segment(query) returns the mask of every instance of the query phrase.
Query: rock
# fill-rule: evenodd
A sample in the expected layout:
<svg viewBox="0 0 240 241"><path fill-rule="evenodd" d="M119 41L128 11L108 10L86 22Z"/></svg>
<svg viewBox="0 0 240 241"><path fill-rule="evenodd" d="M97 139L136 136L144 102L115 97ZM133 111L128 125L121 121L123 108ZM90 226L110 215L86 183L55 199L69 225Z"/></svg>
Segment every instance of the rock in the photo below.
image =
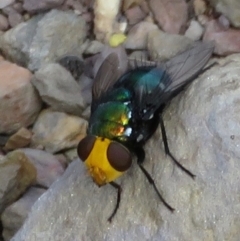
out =
<svg viewBox="0 0 240 241"><path fill-rule="evenodd" d="M9 241L19 229L20 229L28 215L29 211L30 212L31 208L36 201L46 190L44 189L39 188L31 187L20 199L6 208L3 213L1 217L1 219L3 226L3 236L5 241Z"/></svg>
<svg viewBox="0 0 240 241"><path fill-rule="evenodd" d="M223 14L229 19L233 26L238 27L240 27L240 4L239 0L210 0L210 2L217 12L219 12Z"/></svg>
<svg viewBox="0 0 240 241"><path fill-rule="evenodd" d="M29 148L24 148L20 150L28 157L30 162L33 164L37 172L36 183L36 184L47 188L51 186L53 182L57 180L63 173L65 169L64 168L63 163L59 162L58 158L53 155L42 150L38 150Z"/></svg>
<svg viewBox="0 0 240 241"><path fill-rule="evenodd" d="M207 8L206 3L204 0L193 0L193 5L194 11L196 15L197 16L202 15L206 12Z"/></svg>
<svg viewBox="0 0 240 241"><path fill-rule="evenodd" d="M78 148L74 148L69 150L65 152L64 153L64 154L67 159L69 163L72 162L72 161L77 159L78 158L77 149Z"/></svg>
<svg viewBox="0 0 240 241"><path fill-rule="evenodd" d="M30 13L35 13L44 11L49 10L53 8L56 8L62 5L64 1L65 0L40 0L42 1L36 0L24 0L23 7L24 9Z"/></svg>
<svg viewBox="0 0 240 241"><path fill-rule="evenodd" d="M154 60L158 59L159 61L163 61L170 58L174 56L178 53L183 51L189 47L193 44L192 40L184 36L178 35L169 34L165 33L160 30L153 30L149 32L148 37L147 43L148 51L152 59Z"/></svg>
<svg viewBox="0 0 240 241"><path fill-rule="evenodd" d="M114 32L114 28L113 27L116 22L116 18L118 13L120 9L120 5L121 1L119 0L96 0L94 6L94 13L95 17L94 20L94 33L96 37L96 39L102 42L108 42L108 41L110 37Z"/></svg>
<svg viewBox="0 0 240 241"><path fill-rule="evenodd" d="M208 22L205 33L204 34L203 39L209 41L214 41L215 43L215 48L214 53L219 54L217 55L225 56L234 53L239 53L240 51L240 30L235 29L231 29L231 28L226 30L224 26L220 25L220 23L215 20L211 20L213 21Z"/></svg>
<svg viewBox="0 0 240 241"><path fill-rule="evenodd" d="M8 19L4 16L5 15L0 14L0 31L6 31L9 27Z"/></svg>
<svg viewBox="0 0 240 241"><path fill-rule="evenodd" d="M26 69L11 63L7 61L2 60L0 63L0 114L0 133L11 133L18 130L22 127L26 127L32 124L35 120L41 108L42 103L36 91L32 85L30 81L32 75L30 71Z"/></svg>
<svg viewBox="0 0 240 241"><path fill-rule="evenodd" d="M188 28L185 33L185 36L195 41L200 40L203 34L203 28L199 23L198 21L193 20L192 19Z"/></svg>
<svg viewBox="0 0 240 241"><path fill-rule="evenodd" d="M65 113L48 110L43 110L39 116L33 127L33 132L32 145L35 146L42 145L47 152L54 153L59 151L65 149L76 147L81 139L86 135L87 121L79 117L65 114Z"/></svg>
<svg viewBox="0 0 240 241"><path fill-rule="evenodd" d="M8 150L13 150L24 147L28 146L30 144L32 136L32 132L27 129L23 127L22 127L14 134L8 139L4 147L5 150L10 151Z"/></svg>
<svg viewBox="0 0 240 241"><path fill-rule="evenodd" d="M43 101L49 105L52 109L57 111L64 112L80 116L82 112L86 107L86 104L81 93L81 88L68 71L64 68L58 64L53 63L51 64L47 64L43 66L36 72L32 81L33 85L35 86L39 93Z"/></svg>
<svg viewBox="0 0 240 241"><path fill-rule="evenodd" d="M187 20L188 14L188 8L187 3L183 0L174 1L164 0L150 0L149 3L150 8L152 11L155 18L161 29L166 32L172 34L177 34L182 32L185 28Z"/></svg>
<svg viewBox="0 0 240 241"><path fill-rule="evenodd" d="M36 180L36 170L32 164L29 161L26 155L20 151L15 151L8 154L5 158L0 160L0 184L1 182L0 191L0 213L10 204L12 203L20 197L30 185L34 184Z"/></svg>
<svg viewBox="0 0 240 241"><path fill-rule="evenodd" d="M24 21L22 15L15 10L13 11L11 11L8 16L8 20L11 27L15 27L16 26L22 22Z"/></svg>
<svg viewBox="0 0 240 241"><path fill-rule="evenodd" d="M84 52L86 54L96 54L102 51L104 47L104 45L100 42L96 40L94 40L90 42L87 48Z"/></svg>
<svg viewBox="0 0 240 241"><path fill-rule="evenodd" d="M138 23L144 19L147 15L140 7L141 6L135 6L131 8L130 8L125 11L125 14L128 20L128 23L131 25L137 24Z"/></svg>
<svg viewBox="0 0 240 241"><path fill-rule="evenodd" d="M26 66L31 70L37 70L44 64L54 62L62 56L68 54L73 54L81 56L82 51L81 46L85 40L86 32L86 26L85 22L81 17L69 12L64 12L57 10L53 10L45 14L38 15L32 18L25 23L20 24L6 32L0 39L0 48L5 55L21 65Z"/></svg>
<svg viewBox="0 0 240 241"><path fill-rule="evenodd" d="M141 22L132 27L129 32L126 40L124 44L124 46L128 49L146 49L147 47L147 37L149 32L155 29L158 29L157 25L154 24L149 22L144 21L142 22Z"/></svg>
<svg viewBox="0 0 240 241"><path fill-rule="evenodd" d="M0 5L0 9L2 9L13 3L14 3L15 0L1 0Z"/></svg>
<svg viewBox="0 0 240 241"><path fill-rule="evenodd" d="M12 241L52 240L63 240L67 241L80 239L91 240L150 240L154 241L165 240L183 240L187 241L218 240L238 240L240 235L239 224L239 198L240 188L239 184L240 166L239 158L240 154L240 118L239 114L240 86L239 78L240 72L240 55L235 55L221 61L220 66L216 66L203 74L191 84L187 90L174 99L169 107L164 113L164 117L170 150L184 166L197 175L195 181L190 178L172 163L169 157L165 155L161 140L160 128L146 145L146 159L144 166L150 173L154 179L164 198L176 209L172 214L161 202L141 171L135 163L127 173L116 181L122 186L122 193L120 207L112 223L108 223L107 219L115 206L117 197L115 189L109 185L99 188L93 183L87 174L84 165L78 161L71 163L66 171L59 181L54 183L41 199L36 202L25 224L15 236Z"/></svg>

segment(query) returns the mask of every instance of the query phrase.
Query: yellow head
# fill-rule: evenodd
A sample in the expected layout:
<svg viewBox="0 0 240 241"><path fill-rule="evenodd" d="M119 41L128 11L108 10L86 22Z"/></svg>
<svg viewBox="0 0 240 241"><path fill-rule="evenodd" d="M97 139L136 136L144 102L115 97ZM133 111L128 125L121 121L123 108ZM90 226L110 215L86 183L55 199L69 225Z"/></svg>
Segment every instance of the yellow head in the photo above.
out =
<svg viewBox="0 0 240 241"><path fill-rule="evenodd" d="M79 142L78 149L78 154L80 158L86 165L88 170L94 181L97 185L101 186L110 182L114 180L120 176L131 166L132 160L132 155L126 147L119 143L105 138L93 136L88 135Z"/></svg>

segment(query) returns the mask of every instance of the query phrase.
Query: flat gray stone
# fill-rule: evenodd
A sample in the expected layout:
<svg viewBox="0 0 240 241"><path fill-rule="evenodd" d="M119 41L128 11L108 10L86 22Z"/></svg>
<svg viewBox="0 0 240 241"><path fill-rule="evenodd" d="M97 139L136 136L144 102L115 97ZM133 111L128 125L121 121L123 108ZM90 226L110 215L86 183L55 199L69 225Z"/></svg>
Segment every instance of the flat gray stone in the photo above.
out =
<svg viewBox="0 0 240 241"><path fill-rule="evenodd" d="M219 64L202 75L191 84L187 90L174 99L164 115L170 150L184 166L197 175L195 181L176 167L169 158L165 155L159 129L146 145L146 157L145 168L149 171L166 201L176 209L172 214L158 199L157 195L135 163L126 174L116 181L122 185L122 198L119 209L111 224L106 221L113 209L116 202L116 190L109 185L99 188L91 180L82 162L78 161L72 162L62 177L56 182L51 187L33 207L32 211L23 227L11 241L24 241L41 240L46 241L55 240L74 241L80 240L129 241L135 240L142 241L149 240L154 241L185 240L183 241L224 240L238 241L240 234L240 208L239 197L240 189L239 180L240 164L239 160L240 152L240 117L239 112L240 90L240 55L234 55L222 60Z"/></svg>

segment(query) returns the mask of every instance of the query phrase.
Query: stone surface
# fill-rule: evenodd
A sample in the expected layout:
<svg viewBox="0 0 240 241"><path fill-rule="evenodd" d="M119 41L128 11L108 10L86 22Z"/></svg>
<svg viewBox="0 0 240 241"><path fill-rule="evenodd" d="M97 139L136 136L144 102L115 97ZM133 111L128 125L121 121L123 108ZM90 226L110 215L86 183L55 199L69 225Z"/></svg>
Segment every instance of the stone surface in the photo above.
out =
<svg viewBox="0 0 240 241"><path fill-rule="evenodd" d="M22 15L15 10L13 11L11 11L8 16L8 21L11 27L15 27L16 26L22 22L24 21Z"/></svg>
<svg viewBox="0 0 240 241"><path fill-rule="evenodd" d="M40 0L42 1L36 0L24 0L23 7L25 10L31 13L34 13L44 11L61 6L63 4L64 0Z"/></svg>
<svg viewBox="0 0 240 241"><path fill-rule="evenodd" d="M165 155L163 146L161 142L162 137L159 129L146 145L146 161L143 165L151 174L165 199L176 209L172 214L158 199L156 194L140 170L135 163L127 173L116 181L122 186L122 194L120 207L111 224L106 221L116 204L116 190L109 185L99 188L92 182L83 164L78 161L71 163L61 179L55 182L41 199L35 203L33 210L23 227L11 241L28 241L37 240L49 241L53 239L69 241L81 239L86 240L123 240L127 241L138 240L164 241L175 240L193 241L212 240L238 241L240 234L239 226L240 222L240 212L239 197L240 189L239 182L240 172L239 151L240 139L240 119L239 112L240 90L240 55L235 55L222 60L220 64L207 71L192 83L186 91L174 99L169 107L165 110L164 117L170 150L184 166L197 175L195 181L190 178L172 163L169 157Z"/></svg>
<svg viewBox="0 0 240 241"><path fill-rule="evenodd" d="M127 36L127 38L124 44L124 46L128 49L146 49L147 47L147 37L149 32L155 29L158 29L157 25L153 24L153 23L142 21L131 28Z"/></svg>
<svg viewBox="0 0 240 241"><path fill-rule="evenodd" d="M133 7L126 10L125 13L127 20L128 18L128 22L131 26L132 25L136 24L143 20L146 16L146 14L141 8L141 7L136 5L136 6Z"/></svg>
<svg viewBox="0 0 240 241"><path fill-rule="evenodd" d="M16 62L28 67L31 70L37 70L45 63L54 62L60 57L66 54L73 54L81 56L82 51L81 47L86 37L86 27L85 21L81 17L69 12L65 12L57 10L53 10L45 14L40 14L26 22L18 25L14 28L6 32L0 39L0 48L4 54Z"/></svg>
<svg viewBox="0 0 240 241"><path fill-rule="evenodd" d="M36 184L47 188L51 186L53 182L57 180L64 172L64 168L63 164L59 161L57 157L56 157L52 154L42 150L38 150L29 148L21 148L23 149L19 149L29 158L29 160L34 166L37 172L36 180Z"/></svg>
<svg viewBox="0 0 240 241"><path fill-rule="evenodd" d="M190 23L189 27L188 28L185 33L185 36L195 41L200 40L203 34L203 28L198 21L192 20Z"/></svg>
<svg viewBox="0 0 240 241"><path fill-rule="evenodd" d="M26 155L20 151L15 151L10 153L4 158L0 160L0 184L1 182L0 191L0 213L10 204L19 198L26 190L29 186L35 183L36 179L36 170L34 166L30 162Z"/></svg>
<svg viewBox="0 0 240 241"><path fill-rule="evenodd" d="M161 29L166 32L172 34L176 34L181 33L185 29L188 15L188 9L187 4L185 0L172 1L166 0L150 0L149 3L150 8L152 11L155 18Z"/></svg>
<svg viewBox="0 0 240 241"><path fill-rule="evenodd" d="M15 0L1 0L0 3L0 9L2 9L13 3Z"/></svg>
<svg viewBox="0 0 240 241"><path fill-rule="evenodd" d="M238 0L210 0L210 2L214 7L216 11L221 13L225 15L226 17L230 19L231 23L236 27L240 27L240 1Z"/></svg>
<svg viewBox="0 0 240 241"><path fill-rule="evenodd" d="M26 127L32 124L35 120L41 108L42 103L36 91L30 82L32 75L30 71L26 69L11 63L7 61L2 60L0 63L0 121L0 133L10 133L16 131L22 127Z"/></svg>
<svg viewBox="0 0 240 241"><path fill-rule="evenodd" d="M193 40L187 37L179 35L168 34L163 32L163 31L156 29L158 30L153 30L149 32L147 42L148 52L152 59L154 60L158 59L159 61L163 61L170 58L174 56L178 53L183 51L189 47L193 44Z"/></svg>
<svg viewBox="0 0 240 241"><path fill-rule="evenodd" d="M9 27L8 19L4 16L5 15L0 14L0 30L3 31L7 30Z"/></svg>
<svg viewBox="0 0 240 241"><path fill-rule="evenodd" d="M31 208L35 202L46 190L44 189L39 188L31 187L20 199L6 208L3 213L1 217L1 219L3 226L3 233L4 241L9 241L19 229L20 229L28 215L29 211L30 212Z"/></svg>
<svg viewBox="0 0 240 241"><path fill-rule="evenodd" d="M28 146L30 144L32 136L32 132L27 129L23 127L20 129L8 139L4 147L4 150L10 151L8 150L13 150L24 147Z"/></svg>
<svg viewBox="0 0 240 241"><path fill-rule="evenodd" d="M44 147L47 152L54 153L59 151L65 149L76 147L81 139L86 135L87 121L79 117L71 115L68 115L62 112L58 112L49 110L43 110L39 116L33 127L33 132L32 145L36 147L36 146L41 145Z"/></svg>
<svg viewBox="0 0 240 241"><path fill-rule="evenodd" d="M81 93L81 88L68 71L64 68L58 64L53 63L51 64L47 64L43 66L36 72L32 81L33 85L35 86L39 93L43 101L49 105L52 109L60 112L64 112L80 116L82 112L86 107L86 104Z"/></svg>
<svg viewBox="0 0 240 241"><path fill-rule="evenodd" d="M239 53L240 51L240 30L231 28L227 29L217 21L215 20L211 20L213 21L208 22L206 28L206 30L204 34L203 39L209 41L214 41L215 43L215 48L214 52L219 55L225 56L234 53Z"/></svg>

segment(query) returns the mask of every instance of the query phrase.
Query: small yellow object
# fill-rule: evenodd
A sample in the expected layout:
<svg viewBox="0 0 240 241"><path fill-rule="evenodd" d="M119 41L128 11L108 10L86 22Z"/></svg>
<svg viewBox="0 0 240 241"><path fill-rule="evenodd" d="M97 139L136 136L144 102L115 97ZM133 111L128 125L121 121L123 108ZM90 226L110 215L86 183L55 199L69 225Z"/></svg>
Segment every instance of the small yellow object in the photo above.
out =
<svg viewBox="0 0 240 241"><path fill-rule="evenodd" d="M110 37L109 41L109 45L112 47L116 47L122 44L126 39L127 38L126 35L122 34L114 34Z"/></svg>

